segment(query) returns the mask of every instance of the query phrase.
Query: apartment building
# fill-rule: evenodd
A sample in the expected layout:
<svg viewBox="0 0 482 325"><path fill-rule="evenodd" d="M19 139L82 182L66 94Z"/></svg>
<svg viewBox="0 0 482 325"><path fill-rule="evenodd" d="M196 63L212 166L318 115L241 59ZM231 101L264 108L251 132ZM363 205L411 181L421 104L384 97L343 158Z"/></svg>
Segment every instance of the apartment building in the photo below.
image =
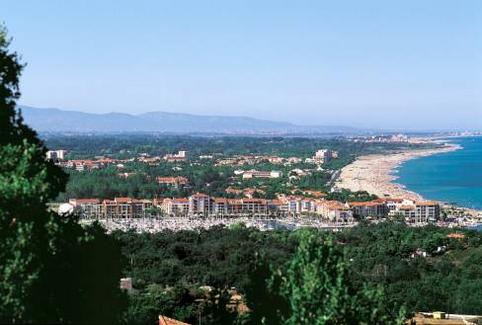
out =
<svg viewBox="0 0 482 325"><path fill-rule="evenodd" d="M169 162L182 162L187 160L188 156L188 155L187 151L178 151L178 153L176 154L167 154L162 158L165 160Z"/></svg>
<svg viewBox="0 0 482 325"><path fill-rule="evenodd" d="M117 197L112 200L103 200L102 202L103 216L107 218L135 218L142 217L146 215L146 210L153 207L152 201L148 200L140 200L134 199L127 197Z"/></svg>
<svg viewBox="0 0 482 325"><path fill-rule="evenodd" d="M268 201L268 208L271 212L279 214L287 214L289 209L289 205L287 201L287 200L280 198L276 199L275 199Z"/></svg>
<svg viewBox="0 0 482 325"><path fill-rule="evenodd" d="M437 202L431 201L424 201L420 202L416 202L416 207L415 220L410 220L410 222L415 223L425 223L431 221L436 221L440 216L440 206Z"/></svg>
<svg viewBox="0 0 482 325"><path fill-rule="evenodd" d="M266 171L248 170L250 171L246 171L242 174L242 178L244 179L263 178L278 178L282 176L282 172L280 171Z"/></svg>
<svg viewBox="0 0 482 325"><path fill-rule="evenodd" d="M99 199L92 198L88 198L84 199L70 199L69 202L74 208L74 211L84 218L99 218L103 216L103 211L101 203Z"/></svg>
<svg viewBox="0 0 482 325"><path fill-rule="evenodd" d="M70 199L69 203L74 207L74 211L80 214L81 217L90 218L132 218L141 217L145 215L147 209L152 208L153 205L151 200L139 200L126 197L120 197L113 200L103 200L102 202L98 199L91 198L83 199Z"/></svg>
<svg viewBox="0 0 482 325"><path fill-rule="evenodd" d="M189 213L190 215L199 216L206 216L210 214L211 214L213 207L213 201L211 197L205 194L201 193L196 193L188 198L189 202Z"/></svg>
<svg viewBox="0 0 482 325"><path fill-rule="evenodd" d="M160 207L162 211L168 215L173 216L187 216L189 213L189 199L187 198L175 198L171 199L164 199Z"/></svg>
<svg viewBox="0 0 482 325"><path fill-rule="evenodd" d="M157 156L154 157L142 156L138 158L138 161L149 165L151 166L155 166L159 165L159 163L161 159L161 157Z"/></svg>
<svg viewBox="0 0 482 325"><path fill-rule="evenodd" d="M374 217L378 218L385 217L392 217L390 218L401 217L408 223L412 223L416 224L421 223L425 223L438 220L440 216L440 206L438 202L430 201L419 201L419 202L407 199L388 198L386 199L380 199L368 202L351 202L350 205L355 215L361 217Z"/></svg>
<svg viewBox="0 0 482 325"><path fill-rule="evenodd" d="M297 215L301 214L314 213L316 212L316 207L315 200L310 198L306 198L301 196L295 196L293 195L289 196L285 196L283 195L278 197L279 201L283 203L287 212L292 215Z"/></svg>
<svg viewBox="0 0 482 325"><path fill-rule="evenodd" d="M65 156L67 152L66 150L48 150L46 154L46 158L49 160L57 161L61 160L65 160Z"/></svg>
<svg viewBox="0 0 482 325"><path fill-rule="evenodd" d="M337 201L325 200L317 200L316 203L316 213L321 215L323 218L332 222L340 223L349 222L354 222L353 213L348 204Z"/></svg>
<svg viewBox="0 0 482 325"><path fill-rule="evenodd" d="M241 199L241 209L242 213L246 213L250 215L264 215L268 213L268 205L267 200L263 199L254 199L244 198L246 199Z"/></svg>
<svg viewBox="0 0 482 325"><path fill-rule="evenodd" d="M236 199L212 197L203 193L197 193L187 198L172 198L148 200L140 200L127 197L118 197L111 200L85 199L70 199L69 203L82 217L95 218L133 218L146 216L147 210L155 206L159 208L167 215L176 216L204 217L209 216L237 216L294 215L313 214L331 222L353 222L355 217L368 218L401 217L408 223L421 224L437 220L440 216L440 207L437 202L427 201L416 202L411 200L401 199L379 199L368 202L357 202L345 203L317 198L310 198L292 195L288 196L282 195L273 200L253 198L244 198Z"/></svg>
<svg viewBox="0 0 482 325"><path fill-rule="evenodd" d="M276 165L283 164L285 160L285 159L281 157L275 156L267 156L269 157L265 157L266 161L267 161L272 164L278 164Z"/></svg>
<svg viewBox="0 0 482 325"><path fill-rule="evenodd" d="M165 185L177 187L185 185L187 185L189 182L188 178L181 176L177 176L175 177L156 177L156 182L161 185Z"/></svg>
<svg viewBox="0 0 482 325"><path fill-rule="evenodd" d="M314 162L320 164L324 164L330 162L333 157L333 153L331 150L327 149L321 149L317 151L316 150L315 154L312 159L313 159Z"/></svg>
<svg viewBox="0 0 482 325"><path fill-rule="evenodd" d="M93 170L102 168L106 166L104 163L93 160L68 160L70 161L61 162L58 164L62 167L66 168L73 169L80 172L88 170Z"/></svg>
<svg viewBox="0 0 482 325"><path fill-rule="evenodd" d="M387 216L388 212L388 208L385 202L382 198L381 200L377 200L366 202L350 202L349 205L353 212L355 216L367 218L367 217L380 218Z"/></svg>
<svg viewBox="0 0 482 325"><path fill-rule="evenodd" d="M223 216L248 215L265 215L269 214L269 208L268 201L263 199L251 199L247 198L239 199L215 198L213 200L213 207L212 211L214 215Z"/></svg>

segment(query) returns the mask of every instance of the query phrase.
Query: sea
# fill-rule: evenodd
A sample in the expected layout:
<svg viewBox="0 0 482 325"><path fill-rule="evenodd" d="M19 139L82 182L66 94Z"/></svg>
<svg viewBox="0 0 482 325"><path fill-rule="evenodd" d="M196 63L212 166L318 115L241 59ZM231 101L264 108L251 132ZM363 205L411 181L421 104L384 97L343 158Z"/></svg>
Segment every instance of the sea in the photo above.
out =
<svg viewBox="0 0 482 325"><path fill-rule="evenodd" d="M398 178L396 182L402 185L407 189L421 195L426 199L431 199L453 204L458 206L482 210L482 137L465 137L461 138L451 138L446 141L458 144L464 149L410 160L402 164L396 172Z"/></svg>

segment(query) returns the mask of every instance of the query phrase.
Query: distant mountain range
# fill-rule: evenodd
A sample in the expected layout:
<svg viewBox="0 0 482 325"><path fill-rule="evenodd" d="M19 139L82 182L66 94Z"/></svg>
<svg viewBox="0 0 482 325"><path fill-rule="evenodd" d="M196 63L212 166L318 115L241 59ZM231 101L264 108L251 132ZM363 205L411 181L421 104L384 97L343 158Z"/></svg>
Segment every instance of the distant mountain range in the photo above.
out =
<svg viewBox="0 0 482 325"><path fill-rule="evenodd" d="M214 116L161 112L152 112L135 115L120 113L94 114L75 111L70 111L53 108L37 108L25 106L20 106L24 119L28 125L40 132L98 133L145 132L185 134L297 134L354 134L367 133L367 131L350 127L340 126L302 126L289 123L264 120L247 117L229 116Z"/></svg>

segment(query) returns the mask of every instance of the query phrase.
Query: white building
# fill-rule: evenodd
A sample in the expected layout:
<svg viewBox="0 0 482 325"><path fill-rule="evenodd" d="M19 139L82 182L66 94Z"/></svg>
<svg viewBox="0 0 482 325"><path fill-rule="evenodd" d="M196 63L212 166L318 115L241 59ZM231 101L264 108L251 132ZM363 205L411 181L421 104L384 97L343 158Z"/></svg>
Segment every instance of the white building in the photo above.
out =
<svg viewBox="0 0 482 325"><path fill-rule="evenodd" d="M167 154L162 158L165 160L169 162L179 162L186 161L188 156L187 151L178 151L178 153L176 154Z"/></svg>
<svg viewBox="0 0 482 325"><path fill-rule="evenodd" d="M250 170L244 172L242 177L244 178L242 179L262 178L278 178L282 176L283 175L281 171L274 170L272 171L262 171Z"/></svg>
<svg viewBox="0 0 482 325"><path fill-rule="evenodd" d="M332 158L333 160L333 153L331 150L327 149L321 149L317 151L313 157L313 161L314 159L315 163L319 163L321 164L328 163Z"/></svg>
<svg viewBox="0 0 482 325"><path fill-rule="evenodd" d="M49 150L51 151L47 151L46 156L47 159L56 161L57 160L64 160L67 152L66 150Z"/></svg>

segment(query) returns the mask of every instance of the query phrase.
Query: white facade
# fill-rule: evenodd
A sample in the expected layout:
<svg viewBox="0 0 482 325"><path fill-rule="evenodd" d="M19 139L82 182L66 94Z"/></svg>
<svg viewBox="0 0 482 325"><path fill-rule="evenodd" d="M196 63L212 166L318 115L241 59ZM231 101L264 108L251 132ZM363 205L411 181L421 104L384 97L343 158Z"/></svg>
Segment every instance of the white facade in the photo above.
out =
<svg viewBox="0 0 482 325"><path fill-rule="evenodd" d="M49 150L51 151L47 151L46 155L47 159L52 160L64 160L67 151L65 150Z"/></svg>

